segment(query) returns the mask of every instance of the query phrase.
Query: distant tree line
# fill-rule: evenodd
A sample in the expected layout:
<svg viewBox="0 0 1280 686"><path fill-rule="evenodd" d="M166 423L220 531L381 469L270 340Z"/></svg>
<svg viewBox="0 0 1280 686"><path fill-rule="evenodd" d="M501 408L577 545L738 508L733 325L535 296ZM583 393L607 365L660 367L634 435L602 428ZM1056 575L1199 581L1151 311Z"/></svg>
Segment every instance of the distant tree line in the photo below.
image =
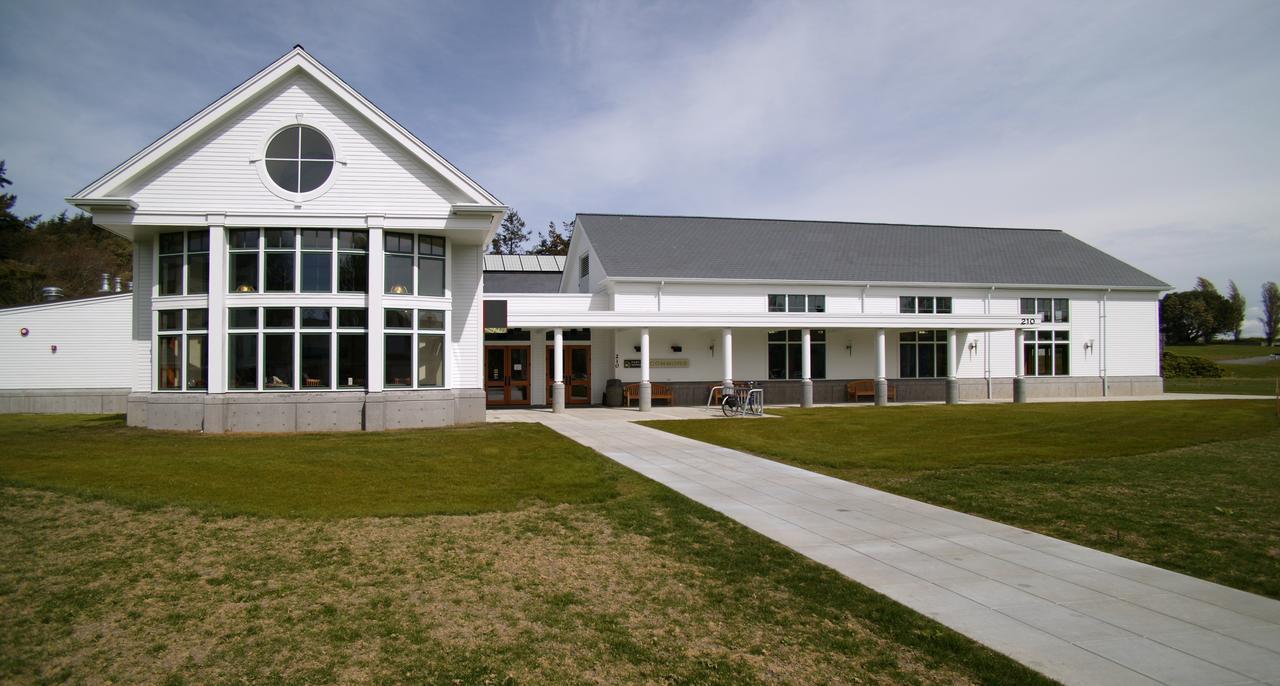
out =
<svg viewBox="0 0 1280 686"><path fill-rule="evenodd" d="M1222 295L1210 280L1200 276L1194 289L1169 293L1160 300L1161 329L1169 343L1175 344L1200 342L1209 343L1217 336L1231 334L1236 342L1241 339L1246 313L1247 301L1234 282L1229 280L1227 295ZM1280 330L1280 289L1274 281L1268 281L1261 286L1262 315L1259 319L1267 346L1274 345Z"/></svg>
<svg viewBox="0 0 1280 686"><path fill-rule="evenodd" d="M539 233L537 240L530 250L525 247L532 235L532 231L526 229L526 223L515 210L509 210L505 216L498 231L491 242L489 253L499 255L533 254L540 255L568 255L568 249L574 226L572 221L561 222L559 228L554 221L549 222L545 233Z"/></svg>
<svg viewBox="0 0 1280 686"><path fill-rule="evenodd" d="M93 225L91 218L81 213L69 217L66 212L43 220L37 215L19 218L12 210L16 203L16 195L0 191L0 307L40 303L42 287L59 286L67 299L97 295L101 286L101 274L107 273L127 281L132 279L132 246L130 242ZM0 160L0 190L13 184L6 176L5 163Z"/></svg>

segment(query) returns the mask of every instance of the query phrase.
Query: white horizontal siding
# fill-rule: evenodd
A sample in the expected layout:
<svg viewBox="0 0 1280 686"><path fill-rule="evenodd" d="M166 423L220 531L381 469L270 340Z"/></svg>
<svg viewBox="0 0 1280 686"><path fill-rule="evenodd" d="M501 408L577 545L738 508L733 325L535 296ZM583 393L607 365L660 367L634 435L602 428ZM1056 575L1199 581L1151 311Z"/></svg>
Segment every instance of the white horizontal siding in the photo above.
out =
<svg viewBox="0 0 1280 686"><path fill-rule="evenodd" d="M132 336L132 297L123 295L38 306L0 310L0 330L7 332L0 340L0 389L33 389L129 388L132 383L135 348ZM24 327L30 332L24 337L19 334Z"/></svg>
<svg viewBox="0 0 1280 686"><path fill-rule="evenodd" d="M259 158L267 139L281 126L297 119L322 131L334 142L339 158L347 163L335 165L336 182L323 196L301 203L305 213L401 213L444 216L453 202L465 201L462 193L391 140L307 75L296 75L267 92L136 182L131 188L114 189L108 194L130 197L144 210L223 212L294 212L294 203L269 191L251 160Z"/></svg>
<svg viewBox="0 0 1280 686"><path fill-rule="evenodd" d="M479 247L472 245L461 245L453 244L450 263L451 275L451 352L449 356L453 366L451 387L456 388L479 388L483 386L483 375L481 357L483 342L482 299L481 295L482 261Z"/></svg>
<svg viewBox="0 0 1280 686"><path fill-rule="evenodd" d="M1159 374L1158 303L1156 294L1113 293L1109 295L1106 307L1106 363L1108 376L1153 376Z"/></svg>

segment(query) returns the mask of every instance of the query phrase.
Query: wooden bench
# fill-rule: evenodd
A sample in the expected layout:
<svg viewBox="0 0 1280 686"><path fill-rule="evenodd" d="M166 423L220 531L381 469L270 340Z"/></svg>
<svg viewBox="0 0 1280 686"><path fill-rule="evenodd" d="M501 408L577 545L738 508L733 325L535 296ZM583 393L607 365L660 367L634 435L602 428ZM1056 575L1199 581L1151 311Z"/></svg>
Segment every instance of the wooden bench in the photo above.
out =
<svg viewBox="0 0 1280 686"><path fill-rule="evenodd" d="M669 406L673 404L673 394L671 388L667 385L651 383L651 401L662 400L666 400ZM633 399L638 402L640 395L640 384L634 383L624 385L624 403L629 408Z"/></svg>
<svg viewBox="0 0 1280 686"><path fill-rule="evenodd" d="M853 402L858 402L861 398L865 397L874 401L875 397L875 380L868 379L851 381L847 385L847 399ZM896 390L894 386L888 384L887 391L887 400L892 401L896 401Z"/></svg>

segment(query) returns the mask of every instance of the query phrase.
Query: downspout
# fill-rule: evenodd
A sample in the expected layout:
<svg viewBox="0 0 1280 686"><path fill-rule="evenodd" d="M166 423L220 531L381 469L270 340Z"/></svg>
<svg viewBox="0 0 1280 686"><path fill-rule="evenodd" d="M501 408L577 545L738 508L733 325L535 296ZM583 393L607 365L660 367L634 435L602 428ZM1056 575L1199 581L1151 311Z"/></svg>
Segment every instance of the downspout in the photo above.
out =
<svg viewBox="0 0 1280 686"><path fill-rule="evenodd" d="M860 307L860 314L866 314L866 302L867 292L870 286L870 283L864 285L861 296Z"/></svg>
<svg viewBox="0 0 1280 686"><path fill-rule="evenodd" d="M661 280L658 287L657 296L657 308L658 312L662 312L662 301L663 289L665 284L665 280Z"/></svg>
<svg viewBox="0 0 1280 686"><path fill-rule="evenodd" d="M1100 333L1099 344L1101 348L1100 355L1100 373L1103 385L1103 397L1109 396L1109 385L1107 375L1107 351L1106 338L1107 316L1106 311L1109 293L1112 291L1109 287L1103 294L1100 311Z"/></svg>
<svg viewBox="0 0 1280 686"><path fill-rule="evenodd" d="M993 399L993 389L991 373L991 365L990 330L984 333L984 375L986 380L987 400ZM985 314L991 314L991 301L995 288L992 284L987 295L985 305Z"/></svg>

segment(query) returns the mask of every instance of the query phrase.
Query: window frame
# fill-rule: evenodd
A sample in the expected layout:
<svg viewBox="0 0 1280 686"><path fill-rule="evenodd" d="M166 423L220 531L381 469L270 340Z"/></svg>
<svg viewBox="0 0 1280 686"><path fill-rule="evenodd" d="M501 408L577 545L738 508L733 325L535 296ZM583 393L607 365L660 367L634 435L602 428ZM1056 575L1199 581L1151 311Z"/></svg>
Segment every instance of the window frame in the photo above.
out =
<svg viewBox="0 0 1280 686"><path fill-rule="evenodd" d="M187 392L208 393L209 353L208 309L203 307L173 307L153 310L153 335L155 355L152 367L152 387L154 391L166 393ZM176 344L176 387L162 386L163 369L161 365L161 350L167 340L173 340ZM192 339L203 339L202 371L203 385L191 386L191 367L188 360ZM177 321L176 326L168 326L161 323L170 313L176 313ZM204 312L202 325L191 318L193 312Z"/></svg>
<svg viewBox="0 0 1280 686"><path fill-rule="evenodd" d="M340 229L329 227L233 227L227 229L227 293L231 295L251 295L258 294L271 296L290 295L367 295L369 286L368 262L370 254L368 249L369 231L364 229ZM328 270L329 290L304 290L304 263L307 255L328 255ZM267 264L269 256L291 255L291 288L287 290L267 289L269 275ZM257 274L256 290L239 291L234 275L236 256L256 254ZM343 290L340 266L343 256L364 257L363 290ZM234 232L257 231L257 248L234 247L231 238ZM328 248L304 247L304 232L328 231ZM268 235L273 232L291 232L291 241L288 247L272 247L268 245ZM365 249L340 247L342 235L364 235Z"/></svg>
<svg viewBox="0 0 1280 686"><path fill-rule="evenodd" d="M451 309L438 307L383 307L384 327L384 352L382 364L383 388L390 390L429 390L447 389L451 387L450 375L451 367L449 358L450 352ZM391 372L388 366L389 359L385 352L389 347L388 343L392 337L409 339L408 383L390 383ZM421 384L421 350L424 337L440 337L440 360L439 375L442 384ZM408 326L386 326L387 314L393 311L408 311ZM438 312L440 327L424 326L423 313Z"/></svg>
<svg viewBox="0 0 1280 686"><path fill-rule="evenodd" d="M1024 332L1022 359L1024 376L1039 377L1071 377L1070 362L1070 328L1043 328ZM1041 359L1040 354L1042 350L1045 354L1048 371L1042 374L1037 363ZM1059 359L1064 369L1059 372Z"/></svg>
<svg viewBox="0 0 1280 686"><path fill-rule="evenodd" d="M294 117L279 122L261 142L258 157L254 162L261 182L273 194L283 199L293 202L304 202L324 195L334 184L340 175L345 163L338 140L313 123L300 121ZM269 148L276 137L287 130L296 127L311 129L320 135L329 146L332 158L302 157L300 147L298 157L290 158L274 156L268 157ZM270 172L269 162L295 162L300 176L302 163L328 161L331 165L326 179L317 187L308 191L300 191L290 190L277 184Z"/></svg>
<svg viewBox="0 0 1280 686"><path fill-rule="evenodd" d="M813 294L807 293L767 293L766 298L766 312L771 313L826 313L826 293Z"/></svg>
<svg viewBox="0 0 1280 686"><path fill-rule="evenodd" d="M154 266L155 282L155 294L157 298L168 298L192 295L200 295L207 296L210 284L210 246L209 229L168 231L157 234ZM162 277L164 269L165 258L179 258L178 271L178 292L164 293ZM192 290L192 257L204 255L204 290ZM181 250L164 252L163 247L165 236L181 236ZM192 248L192 238L203 238L203 250Z"/></svg>
<svg viewBox="0 0 1280 686"><path fill-rule="evenodd" d="M450 280L451 276L450 243L447 237L432 233L420 233L397 231L385 231L383 237L383 295L395 298L407 297L447 299L451 297ZM441 286L439 293L425 293L423 286L423 264L428 262L439 263ZM410 284L397 283L392 285L392 259L408 262ZM398 241L395 251L388 247L391 240ZM405 292L396 292L395 287L405 287ZM408 241L407 250L403 245L403 241Z"/></svg>
<svg viewBox="0 0 1280 686"><path fill-rule="evenodd" d="M899 373L897 379L938 379L947 377L948 348L949 344L947 330L942 329L899 331L898 360ZM930 375L920 375L920 346L927 346L932 348L933 369ZM921 338L922 334L928 335L927 341ZM910 372L906 371L909 362ZM941 367L942 373L937 373Z"/></svg>
<svg viewBox="0 0 1280 686"><path fill-rule="evenodd" d="M803 380L803 329L777 329L766 331L766 372L768 380ZM810 329L810 380L826 379L827 363L827 337L825 329ZM783 359L783 373L780 377L774 375L772 360L776 348L781 348ZM774 339L777 334L781 334L780 339Z"/></svg>
<svg viewBox="0 0 1280 686"><path fill-rule="evenodd" d="M1038 316L1042 324L1070 324L1070 297L1019 297L1019 314L1025 316ZM1059 310L1059 305L1063 305L1063 309ZM1061 311L1061 318L1058 317Z"/></svg>
<svg viewBox="0 0 1280 686"><path fill-rule="evenodd" d="M236 305L227 307L226 355L227 393L368 391L368 337L369 333L367 307L329 304L290 304L286 305ZM287 387L272 387L265 382L267 336L289 336L291 341L291 378ZM304 380L303 337L326 335L328 340L327 385L309 385ZM365 372L362 385L341 384L339 354L344 336L361 336L364 341ZM235 364L233 338L237 336L252 336L255 343L255 387L234 387ZM232 310L253 311L255 317L254 326L240 326L233 322ZM329 321L321 326L308 324L304 316L305 310L325 310ZM289 310L291 317L287 325L268 325L268 310L278 311ZM365 311L363 326L344 324L343 312Z"/></svg>
<svg viewBox="0 0 1280 686"><path fill-rule="evenodd" d="M954 313L954 296L928 295L899 295L899 314L909 314L948 315Z"/></svg>

